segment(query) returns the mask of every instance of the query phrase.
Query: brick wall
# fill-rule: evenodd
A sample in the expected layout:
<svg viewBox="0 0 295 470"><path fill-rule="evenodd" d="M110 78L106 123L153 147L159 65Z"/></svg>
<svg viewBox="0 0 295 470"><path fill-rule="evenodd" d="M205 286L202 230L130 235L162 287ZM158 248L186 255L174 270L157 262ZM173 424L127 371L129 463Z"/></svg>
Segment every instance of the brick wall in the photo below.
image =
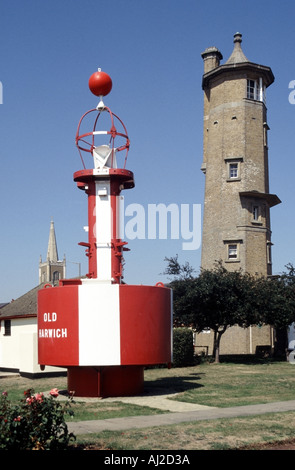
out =
<svg viewBox="0 0 295 470"><path fill-rule="evenodd" d="M224 355L231 354L256 354L261 349L266 346L269 346L272 351L274 346L273 341L273 329L269 326L254 326L244 329L237 326L231 327L222 335L220 347L220 354ZM196 354L200 354L203 351L209 355L212 355L213 351L213 344L214 334L212 330L209 332L195 334L195 350Z"/></svg>

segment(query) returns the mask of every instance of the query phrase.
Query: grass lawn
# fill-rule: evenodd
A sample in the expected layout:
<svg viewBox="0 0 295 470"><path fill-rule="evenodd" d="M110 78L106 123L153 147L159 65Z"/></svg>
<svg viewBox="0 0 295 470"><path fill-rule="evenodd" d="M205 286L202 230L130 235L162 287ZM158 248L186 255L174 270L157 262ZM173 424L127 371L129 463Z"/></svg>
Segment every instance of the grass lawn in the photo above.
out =
<svg viewBox="0 0 295 470"><path fill-rule="evenodd" d="M146 371L145 378L146 387L169 389L178 393L177 397L172 399L209 406L224 407L246 405L291 400L295 399L295 365L288 362L258 361L250 362L221 362L220 364L208 363L193 367L170 369L171 370L155 369Z"/></svg>
<svg viewBox="0 0 295 470"><path fill-rule="evenodd" d="M142 429L135 429L124 431L105 431L95 435L79 436L79 442L102 449L123 450L164 450L168 451L183 450L195 451L214 450L234 450L247 448L252 449L259 448L266 444L292 440L294 446L295 433L294 428L295 412L287 413L272 413L264 415L238 418L211 420Z"/></svg>
<svg viewBox="0 0 295 470"><path fill-rule="evenodd" d="M145 388L150 393L177 393L177 396L170 399L218 407L225 407L290 400L295 399L295 365L285 362L252 359L247 361L243 358L222 358L221 364L206 363L192 367L165 369L146 369L145 374ZM270 413L266 415L196 422L121 432L105 432L95 435L79 436L79 442L93 443L97 447L111 449L186 450L230 449L258 443L271 442L295 438L295 411L286 413ZM117 401L109 402L102 399L87 404L76 398L73 407L76 420L103 419L107 418L162 413L163 411ZM7 390L11 400L16 401L23 397L23 391L31 387L37 392L49 390L56 387L62 390L66 389L66 378L45 378L32 380L18 377L0 378L0 392Z"/></svg>

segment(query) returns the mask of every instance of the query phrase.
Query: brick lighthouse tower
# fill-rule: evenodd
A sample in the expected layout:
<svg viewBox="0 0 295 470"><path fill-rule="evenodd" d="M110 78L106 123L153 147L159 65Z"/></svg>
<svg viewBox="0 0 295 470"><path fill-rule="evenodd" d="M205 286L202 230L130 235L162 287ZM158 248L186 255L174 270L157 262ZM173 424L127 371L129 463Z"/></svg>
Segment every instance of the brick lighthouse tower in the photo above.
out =
<svg viewBox="0 0 295 470"><path fill-rule="evenodd" d="M269 192L268 146L267 137L268 127L265 95L266 89L275 80L272 71L269 67L251 62L245 56L241 48L242 36L239 32L234 37L234 49L228 60L221 65L222 54L216 47L210 47L203 52L204 70L202 85L204 92L204 141L202 170L205 175L205 191L201 266L206 269L212 269L217 261L221 260L229 271L241 269L251 274L272 275L270 208L281 202L277 196Z"/></svg>

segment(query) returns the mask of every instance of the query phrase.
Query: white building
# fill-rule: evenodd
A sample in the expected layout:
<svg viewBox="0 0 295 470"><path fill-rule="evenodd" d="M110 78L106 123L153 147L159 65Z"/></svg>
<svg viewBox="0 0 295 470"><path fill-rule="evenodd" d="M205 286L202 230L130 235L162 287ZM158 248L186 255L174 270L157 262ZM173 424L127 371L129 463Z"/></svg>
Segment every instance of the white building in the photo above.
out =
<svg viewBox="0 0 295 470"><path fill-rule="evenodd" d="M51 221L49 240L48 246L47 259L44 264L40 259L39 272L39 277L41 277L41 273L46 273L46 277L42 283L40 278L40 284L22 296L3 306L0 310L0 371L16 372L23 376L34 378L45 374L60 375L58 374L66 375L66 369L46 366L45 370L41 371L38 361L37 317L37 293L39 289L43 287L46 282L55 283L60 276L64 277L65 273L65 258L62 262L58 260L54 224Z"/></svg>

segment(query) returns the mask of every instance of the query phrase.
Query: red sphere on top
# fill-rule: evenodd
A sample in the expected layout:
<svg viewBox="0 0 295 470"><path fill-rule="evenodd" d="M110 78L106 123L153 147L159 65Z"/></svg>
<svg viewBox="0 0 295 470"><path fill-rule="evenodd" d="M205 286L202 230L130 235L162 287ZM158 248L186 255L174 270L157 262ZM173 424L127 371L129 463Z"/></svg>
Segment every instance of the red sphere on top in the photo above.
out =
<svg viewBox="0 0 295 470"><path fill-rule="evenodd" d="M110 77L107 73L103 72L99 69L99 70L91 75L89 79L89 87L92 93L97 96L105 96L110 93L110 92L112 88L112 81Z"/></svg>

